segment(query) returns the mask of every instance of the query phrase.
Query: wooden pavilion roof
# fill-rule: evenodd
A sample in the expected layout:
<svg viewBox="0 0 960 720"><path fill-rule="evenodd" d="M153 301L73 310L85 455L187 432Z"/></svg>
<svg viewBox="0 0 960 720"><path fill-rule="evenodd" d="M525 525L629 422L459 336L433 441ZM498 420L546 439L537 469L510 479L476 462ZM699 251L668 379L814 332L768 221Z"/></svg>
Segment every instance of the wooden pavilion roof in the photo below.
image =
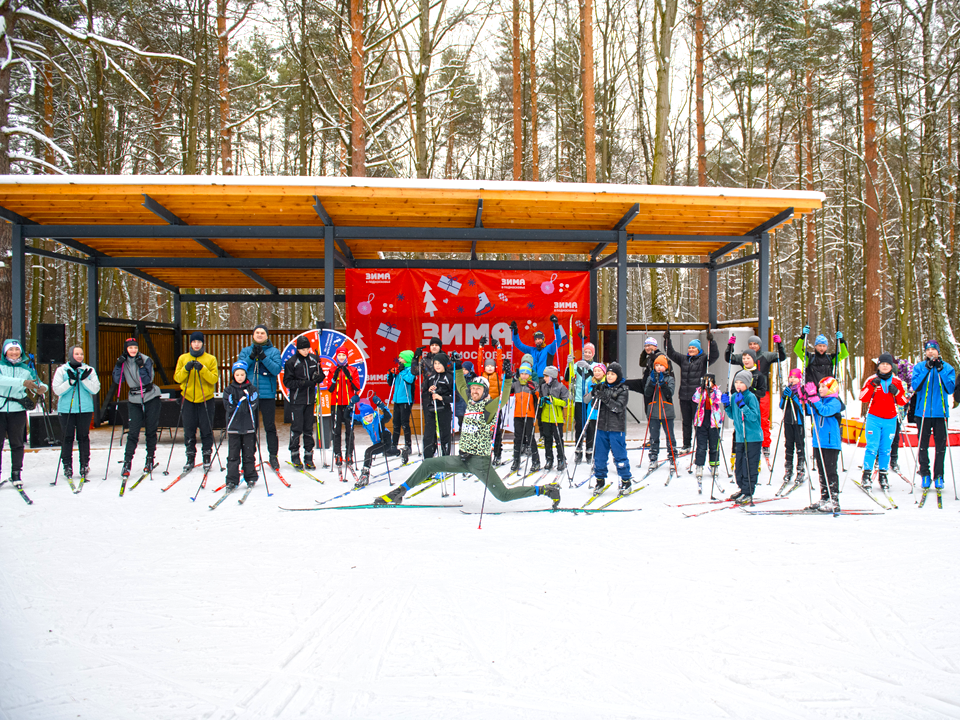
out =
<svg viewBox="0 0 960 720"><path fill-rule="evenodd" d="M324 211L337 230L356 229L340 246L346 245L355 260L381 259L384 253L463 253L533 256L547 254L573 260L597 259L617 249L585 240L582 235L626 228L628 254L663 257L711 255L730 246L730 240L743 237L792 207L787 223L823 206L822 192L746 190L742 189L513 182L398 180L371 178L151 176L0 176L0 213L7 219L50 227L50 239L82 226L104 226L104 238L86 234L79 242L106 257L205 259L220 257L318 260L324 257ZM281 288L323 288L323 268L307 261L307 267L232 269L149 266L150 276L182 288L255 288L260 286L251 273ZM228 226L316 229L316 237L221 237L200 233L200 229ZM450 237L418 237L415 231L404 237L378 236L374 229L447 229ZM456 230L480 228L516 231L491 239L458 239ZM202 239L169 236L170 225L196 226ZM575 240L569 232L554 240L546 236L524 237L524 231L581 231ZM120 226L136 226L135 237L124 237ZM342 266L337 265L336 285L343 288ZM146 228L157 227L155 236Z"/></svg>

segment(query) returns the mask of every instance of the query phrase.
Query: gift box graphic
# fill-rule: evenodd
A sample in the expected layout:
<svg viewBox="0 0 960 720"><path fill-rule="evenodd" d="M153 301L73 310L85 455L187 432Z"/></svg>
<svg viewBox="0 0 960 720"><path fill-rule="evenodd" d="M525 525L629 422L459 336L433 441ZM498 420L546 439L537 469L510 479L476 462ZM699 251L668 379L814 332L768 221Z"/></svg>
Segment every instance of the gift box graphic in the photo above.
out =
<svg viewBox="0 0 960 720"><path fill-rule="evenodd" d="M401 333L397 327L386 323L380 323L377 329L376 334L381 337L394 342L398 342Z"/></svg>
<svg viewBox="0 0 960 720"><path fill-rule="evenodd" d="M462 285L455 277L443 275L438 282L439 287L453 295L458 295L461 289Z"/></svg>

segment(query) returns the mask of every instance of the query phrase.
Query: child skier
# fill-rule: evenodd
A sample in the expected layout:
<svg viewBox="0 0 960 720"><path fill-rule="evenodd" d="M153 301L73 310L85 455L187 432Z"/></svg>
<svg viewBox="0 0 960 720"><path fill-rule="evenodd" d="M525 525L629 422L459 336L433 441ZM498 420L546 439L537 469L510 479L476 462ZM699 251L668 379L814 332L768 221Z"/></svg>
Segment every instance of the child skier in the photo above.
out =
<svg viewBox="0 0 960 720"><path fill-rule="evenodd" d="M789 373L786 386L783 390L780 402L782 413L783 432L785 452L784 459L784 486L792 479L794 468L794 458L796 455L796 485L803 484L805 469L805 431L804 416L810 414L805 405L801 400L802 386L802 371L798 368L794 368Z"/></svg>
<svg viewBox="0 0 960 720"><path fill-rule="evenodd" d="M467 406L458 455L425 459L408 480L389 493L375 499L374 503L378 505L400 503L408 490L437 473L469 473L478 478L498 501L505 502L533 496L542 496L552 499L554 508L560 503L560 488L556 483L539 486L506 487L491 464L491 437L499 402L489 397L487 382L482 376L476 376L467 390L462 369L456 372L456 391L465 399ZM509 392L512 374L506 362L504 368L504 394Z"/></svg>
<svg viewBox="0 0 960 720"><path fill-rule="evenodd" d="M548 365L544 371L544 376L539 389L541 400L540 424L541 434L544 440L545 460L544 470L550 470L553 466L553 446L556 445L557 463L557 471L563 471L567 468L563 444L564 412L569 396L569 392L559 379L559 369L552 365Z"/></svg>
<svg viewBox="0 0 960 720"><path fill-rule="evenodd" d="M405 445L401 453L403 465L407 463L411 450L411 426L410 422L414 393L415 376L412 369L414 354L411 350L400 351L397 367L390 370L388 374L388 382L393 388L393 423L392 444L394 448L398 447L401 431L403 430Z"/></svg>
<svg viewBox="0 0 960 720"><path fill-rule="evenodd" d="M342 348L337 350L328 388L330 399L332 422L332 446L335 464L339 467L343 465L343 458L346 457L348 463L353 462L354 442L351 402L358 397L360 390L360 382L356 369L349 365L347 352ZM341 434L345 435L344 444L345 455L341 455ZM325 378L321 370L320 382ZM291 449L294 436L291 431ZM314 469L308 466L307 469Z"/></svg>
<svg viewBox="0 0 960 720"><path fill-rule="evenodd" d="M885 491L889 491L888 471L891 445L896 432L898 420L898 406L905 406L907 402L904 386L899 378L893 374L894 362L891 353L882 353L878 359L875 374L868 378L860 393L860 401L869 404L868 414L865 421L866 447L863 464L862 486L867 489L871 488L874 463L879 458L879 470L878 477L881 488Z"/></svg>
<svg viewBox="0 0 960 720"><path fill-rule="evenodd" d="M515 396L513 429L514 437L513 463L511 467L511 473L520 471L521 456L529 447L529 452L532 456L530 471L535 472L540 469L540 462L539 453L534 435L534 426L536 414L539 404L539 393L536 385L532 380L532 368L526 364L521 364L518 371L518 382L513 385L512 391ZM504 394L508 390L505 383Z"/></svg>
<svg viewBox="0 0 960 720"><path fill-rule="evenodd" d="M698 411L697 405L692 399L695 392L701 385L709 365L714 363L719 357L719 351L711 331L706 332L709 345L709 358L703 350L699 339L689 341L686 354L682 355L673 348L670 331L666 330L664 336L667 357L680 367L680 386L678 394L678 401L682 418L683 443L680 453L690 452L693 437L694 417Z"/></svg>
<svg viewBox="0 0 960 720"><path fill-rule="evenodd" d="M592 363L591 367L592 375L588 378L582 402L583 409L582 414L585 418L585 425L581 430L577 437L578 444L575 450L575 463L580 463L584 447L586 447L586 459L588 463L592 462L598 415L593 389L606 381L606 366L601 363Z"/></svg>
<svg viewBox="0 0 960 720"><path fill-rule="evenodd" d="M666 355L659 355L654 362L654 369L647 382L644 393L649 429L649 457L648 474L656 470L659 465L658 457L659 453L660 427L664 426L666 438L669 461L675 464L676 458L676 446L673 421L675 417L673 402L675 380L669 360Z"/></svg>
<svg viewBox="0 0 960 720"><path fill-rule="evenodd" d="M424 458L433 458L437 453L439 440L439 455L449 455L450 449L453 393L454 389L452 376L448 368L450 362L448 356L442 352L432 353L432 367L422 375L421 382L427 397L426 404L422 406L424 430L423 441ZM418 365L416 370L424 370Z"/></svg>
<svg viewBox="0 0 960 720"><path fill-rule="evenodd" d="M92 367L84 363L83 347L73 345L68 352L69 362L59 367L54 375L52 386L54 393L59 397L57 410L62 424L61 460L65 476L71 480L73 476L72 454L74 434L77 438L79 449L80 479L84 481L88 480L90 452L89 430L94 407L94 399L100 390L100 382Z"/></svg>
<svg viewBox="0 0 960 720"><path fill-rule="evenodd" d="M305 468L311 470L315 469L313 458L314 443L313 427L315 422L314 407L316 400L317 387L325 378L318 356L312 351L309 339L301 335L296 342L296 351L284 364L284 383L289 391L289 400L293 417L290 428L289 449L291 456L291 465L300 470ZM334 415L334 425L335 431L339 429L338 416L341 398L335 400L331 395L331 408ZM346 353L337 353L338 371L342 368L341 362L346 363ZM352 431L348 428L347 435L348 453L352 451ZM335 436L334 449L336 456L340 453L339 433ZM300 440L303 435L304 456L302 464L300 458ZM335 377L330 387L338 387L335 370ZM349 398L343 406L345 413Z"/></svg>
<svg viewBox="0 0 960 720"><path fill-rule="evenodd" d="M771 419L770 414L771 398L767 390L771 385L770 378L770 369L772 364L786 361L786 355L780 335L774 334L773 339L777 352L762 352L761 347L761 337L752 334L747 341L748 349L753 351L755 364L764 381L764 394L757 397L760 403L761 419L764 438L762 446L763 457L769 458L771 442ZM742 356L733 353L735 338L732 334L725 355L727 362L733 365L743 365Z"/></svg>
<svg viewBox="0 0 960 720"><path fill-rule="evenodd" d="M605 368L605 381L594 386L591 391L592 399L599 401L593 472L596 479L594 495L599 495L604 489L606 485L608 453L612 453L616 470L620 479L620 494L626 494L630 490L632 479L625 443L626 413L629 391L624 384L621 366L614 362Z"/></svg>
<svg viewBox="0 0 960 720"><path fill-rule="evenodd" d="M582 350L582 359L568 366L567 373L568 386L573 390L575 438L579 439L582 434L589 406L583 401L591 380L593 361L595 354L595 346L591 343L584 343ZM593 440L591 436L575 448L575 462L579 462L582 457L584 445L586 447L588 460L592 457Z"/></svg>
<svg viewBox="0 0 960 720"><path fill-rule="evenodd" d="M927 491L931 485L931 477L928 452L931 431L933 434L936 448L933 471L934 485L939 492L944 486L944 461L947 444L947 419L949 415L948 397L955 389L956 377L954 368L943 361L939 354L939 343L931 339L925 345L925 362L917 363L913 369L912 386L915 390L916 402L915 414L918 422L919 444L918 450L919 470L922 480L922 488Z"/></svg>
<svg viewBox="0 0 960 720"><path fill-rule="evenodd" d="M835 378L828 376L820 381L819 386L807 382L805 398L808 402L813 419L814 428L812 441L814 458L820 479L821 502L815 507L822 512L839 512L839 480L837 468L841 447L841 422L844 405L839 398L840 386Z"/></svg>
<svg viewBox="0 0 960 720"><path fill-rule="evenodd" d="M259 398L257 391L247 378L247 363L239 359L232 365L232 374L233 380L224 391L222 400L228 423L226 430L228 441L226 491L231 492L238 487L240 479L240 470L242 461L243 476L249 488L257 482L258 476L256 468L256 426L255 419Z"/></svg>
<svg viewBox="0 0 960 720"><path fill-rule="evenodd" d="M696 475L699 485L702 481L703 468L709 451L709 460L714 476L719 465L719 452L720 434L724 421L724 413L721 390L715 385L715 375L707 373L699 386L694 392L692 399L695 404L696 411L694 421L696 429L696 452L694 461L697 468Z"/></svg>
<svg viewBox="0 0 960 720"><path fill-rule="evenodd" d="M825 335L820 334L814 339L814 353L806 352L806 339L810 331L809 326L805 326L794 347L794 352L797 357L804 359L805 371L805 382L818 384L823 378L835 376L838 364L850 355L841 331L836 332L837 349L835 353L827 354L828 342Z"/></svg>
<svg viewBox="0 0 960 720"><path fill-rule="evenodd" d="M385 427L391 418L391 414L383 401L374 394L368 399L363 399L356 403L353 409L353 423L360 423L367 433L372 443L365 451L362 471L355 485L355 490L365 487L369 482L371 466L375 455L381 452L385 456L395 456L399 454L390 442L390 437Z"/></svg>
<svg viewBox="0 0 960 720"><path fill-rule="evenodd" d="M732 397L724 392L721 400L733 420L735 432L734 451L736 457L735 470L736 481L739 489L729 499L743 505L752 504L759 472L762 438L759 405L756 395L749 390L755 379L752 373L747 370L740 370L735 376Z"/></svg>
<svg viewBox="0 0 960 720"><path fill-rule="evenodd" d="M767 396L767 380L765 375L761 373L757 365L757 355L755 351L749 348L740 355L740 361L745 371L749 373L752 379L748 389L758 399L758 408L763 397ZM736 451L740 444L735 440L738 436L734 432L734 440L733 449L731 453L731 464L734 468L736 464L735 456ZM730 390L730 394L734 394L737 388L733 387ZM759 459L758 461L758 473L759 471ZM761 454L762 452L762 441L761 443Z"/></svg>

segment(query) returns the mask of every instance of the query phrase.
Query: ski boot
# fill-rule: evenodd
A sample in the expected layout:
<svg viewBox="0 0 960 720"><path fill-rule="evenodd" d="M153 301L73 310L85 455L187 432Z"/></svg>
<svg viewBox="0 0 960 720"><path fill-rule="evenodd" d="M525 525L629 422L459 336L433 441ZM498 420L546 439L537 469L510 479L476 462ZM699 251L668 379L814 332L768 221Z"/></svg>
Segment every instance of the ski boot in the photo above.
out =
<svg viewBox="0 0 960 720"><path fill-rule="evenodd" d="M606 485L605 478L598 478L595 486L593 490L593 495L596 496L600 495L603 491Z"/></svg>
<svg viewBox="0 0 960 720"><path fill-rule="evenodd" d="M23 482L21 478L21 470L12 470L11 473L11 482L14 487L21 490L23 486Z"/></svg>
<svg viewBox="0 0 960 720"><path fill-rule="evenodd" d="M401 457L402 465L406 465L408 463L409 459L410 452L408 447L404 447L401 451Z"/></svg>
<svg viewBox="0 0 960 720"><path fill-rule="evenodd" d="M80 479L81 483L88 482L89 472L89 465L80 465Z"/></svg>
<svg viewBox="0 0 960 720"><path fill-rule="evenodd" d="M627 479L621 479L619 486L619 495L623 496L629 493L632 485L631 480Z"/></svg>
<svg viewBox="0 0 960 720"><path fill-rule="evenodd" d="M279 472L280 466L279 460L277 455L271 454L269 457L268 465L276 472Z"/></svg>
<svg viewBox="0 0 960 720"><path fill-rule="evenodd" d="M696 466L696 470L695 474L698 486L698 494L702 494L702 482L704 467L702 466Z"/></svg>
<svg viewBox="0 0 960 720"><path fill-rule="evenodd" d="M864 489L868 491L872 489L872 470L864 468L862 472L861 480L861 484Z"/></svg>
<svg viewBox="0 0 960 720"><path fill-rule="evenodd" d="M531 461L530 470L530 474L541 471L540 461L538 456L534 456L533 460Z"/></svg>
<svg viewBox="0 0 960 720"><path fill-rule="evenodd" d="M65 478L72 481L73 473L72 464L65 461L63 463L63 470Z"/></svg>
<svg viewBox="0 0 960 720"><path fill-rule="evenodd" d="M829 498L821 500L817 507L817 511L825 513L836 513L840 511L839 503L832 499Z"/></svg>
<svg viewBox="0 0 960 720"><path fill-rule="evenodd" d="M547 457L543 466L543 470L546 471L553 469L554 461L553 457Z"/></svg>
<svg viewBox="0 0 960 720"><path fill-rule="evenodd" d="M880 471L878 475L879 483L882 490L886 493L890 492L890 488L887 471Z"/></svg>
<svg viewBox="0 0 960 720"><path fill-rule="evenodd" d="M187 455L185 459L185 463L182 469L182 474L186 474L193 470L195 463L195 455Z"/></svg>
<svg viewBox="0 0 960 720"><path fill-rule="evenodd" d="M762 455L765 460L769 460L771 455L769 447L762 447L761 451Z"/></svg>
<svg viewBox="0 0 960 720"><path fill-rule="evenodd" d="M690 444L685 443L679 450L680 455L681 454L686 454L690 452L691 452L692 448Z"/></svg>
<svg viewBox="0 0 960 720"><path fill-rule="evenodd" d="M338 467L343 467L344 463L342 455L338 454L337 454L335 458L335 465ZM299 462L299 457L298 460Z"/></svg>
<svg viewBox="0 0 960 720"><path fill-rule="evenodd" d="M741 498L745 496L741 490L738 490L726 499L729 501L737 502Z"/></svg>
<svg viewBox="0 0 960 720"><path fill-rule="evenodd" d="M148 455L145 460L145 463L143 472L144 474L151 473L156 466L153 455Z"/></svg>
<svg viewBox="0 0 960 720"><path fill-rule="evenodd" d="M889 465L889 470L895 473L900 474L900 469L897 460L891 458Z"/></svg>
<svg viewBox="0 0 960 720"><path fill-rule="evenodd" d="M783 481L784 486L791 481L793 477L793 467L792 462L788 463L785 462L784 474Z"/></svg>
<svg viewBox="0 0 960 720"><path fill-rule="evenodd" d="M566 461L564 455L559 455L557 463L557 472L564 472L567 467Z"/></svg>
<svg viewBox="0 0 960 720"><path fill-rule="evenodd" d="M583 455L581 451L577 451L576 453L575 451L575 458L574 462L578 465L582 460Z"/></svg>
<svg viewBox="0 0 960 720"><path fill-rule="evenodd" d="M376 498L375 499L373 504L376 505L401 504L404 496L406 492L409 488L406 483L403 483L387 494Z"/></svg>
<svg viewBox="0 0 960 720"><path fill-rule="evenodd" d="M225 486L225 492L230 493L234 491L238 488L239 482L227 482Z"/></svg>
<svg viewBox="0 0 960 720"><path fill-rule="evenodd" d="M944 479L942 476L934 479L934 485L936 490L940 490L944 489Z"/></svg>
<svg viewBox="0 0 960 720"><path fill-rule="evenodd" d="M209 473L212 467L212 456L210 452L205 452L202 456L202 468L205 473Z"/></svg>
<svg viewBox="0 0 960 720"><path fill-rule="evenodd" d="M742 506L749 505L753 505L753 499L751 495L741 494L734 502L737 504Z"/></svg>
<svg viewBox="0 0 960 720"><path fill-rule="evenodd" d="M655 458L649 460L647 472L648 475L654 472L658 469L660 465L660 461Z"/></svg>
<svg viewBox="0 0 960 720"><path fill-rule="evenodd" d="M370 468L365 466L362 470L360 475L355 484L354 489L356 490L361 489L365 487L369 484L370 474Z"/></svg>
<svg viewBox="0 0 960 720"><path fill-rule="evenodd" d="M301 463L299 452L291 453L291 458L290 462L293 467L298 470L303 470L304 468L302 461Z"/></svg>
<svg viewBox="0 0 960 720"><path fill-rule="evenodd" d="M314 464L313 457L312 453L305 453L303 459L303 465L306 470L316 470L316 465Z"/></svg>
<svg viewBox="0 0 960 720"><path fill-rule="evenodd" d="M121 476L125 478L130 477L131 474L132 460L124 460L122 465Z"/></svg>
<svg viewBox="0 0 960 720"><path fill-rule="evenodd" d="M585 459L586 463L591 464L592 464L593 452L590 450L588 450L585 455Z"/></svg>
<svg viewBox="0 0 960 720"><path fill-rule="evenodd" d="M552 509L556 509L559 505L560 501L560 486L556 483L552 483L540 486L535 486L538 496L543 496L547 497L553 501Z"/></svg>
<svg viewBox="0 0 960 720"><path fill-rule="evenodd" d="M922 488L927 490L931 487L932 481L931 476L927 475L922 477Z"/></svg>
<svg viewBox="0 0 960 720"><path fill-rule="evenodd" d="M519 456L515 455L512 463L510 469L510 473L517 473L520 469L521 462Z"/></svg>

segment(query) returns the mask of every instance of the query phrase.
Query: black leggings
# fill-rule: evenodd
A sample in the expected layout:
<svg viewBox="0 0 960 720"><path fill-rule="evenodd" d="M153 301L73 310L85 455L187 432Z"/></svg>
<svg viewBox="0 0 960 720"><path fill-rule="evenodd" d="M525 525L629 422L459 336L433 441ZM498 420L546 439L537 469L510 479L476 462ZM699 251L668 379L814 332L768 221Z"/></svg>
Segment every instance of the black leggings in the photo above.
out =
<svg viewBox="0 0 960 720"><path fill-rule="evenodd" d="M72 456L74 436L76 436L79 452L79 460L81 468L89 465L90 455L90 442L89 435L92 412L83 412L81 413L66 413L59 416L62 427L61 460L67 465L72 465Z"/></svg>
<svg viewBox="0 0 960 720"><path fill-rule="evenodd" d="M0 412L0 452L3 448L5 439L9 438L11 453L11 470L19 472L22 468L22 463L24 455L24 448L26 424L26 411L17 411L15 412Z"/></svg>

